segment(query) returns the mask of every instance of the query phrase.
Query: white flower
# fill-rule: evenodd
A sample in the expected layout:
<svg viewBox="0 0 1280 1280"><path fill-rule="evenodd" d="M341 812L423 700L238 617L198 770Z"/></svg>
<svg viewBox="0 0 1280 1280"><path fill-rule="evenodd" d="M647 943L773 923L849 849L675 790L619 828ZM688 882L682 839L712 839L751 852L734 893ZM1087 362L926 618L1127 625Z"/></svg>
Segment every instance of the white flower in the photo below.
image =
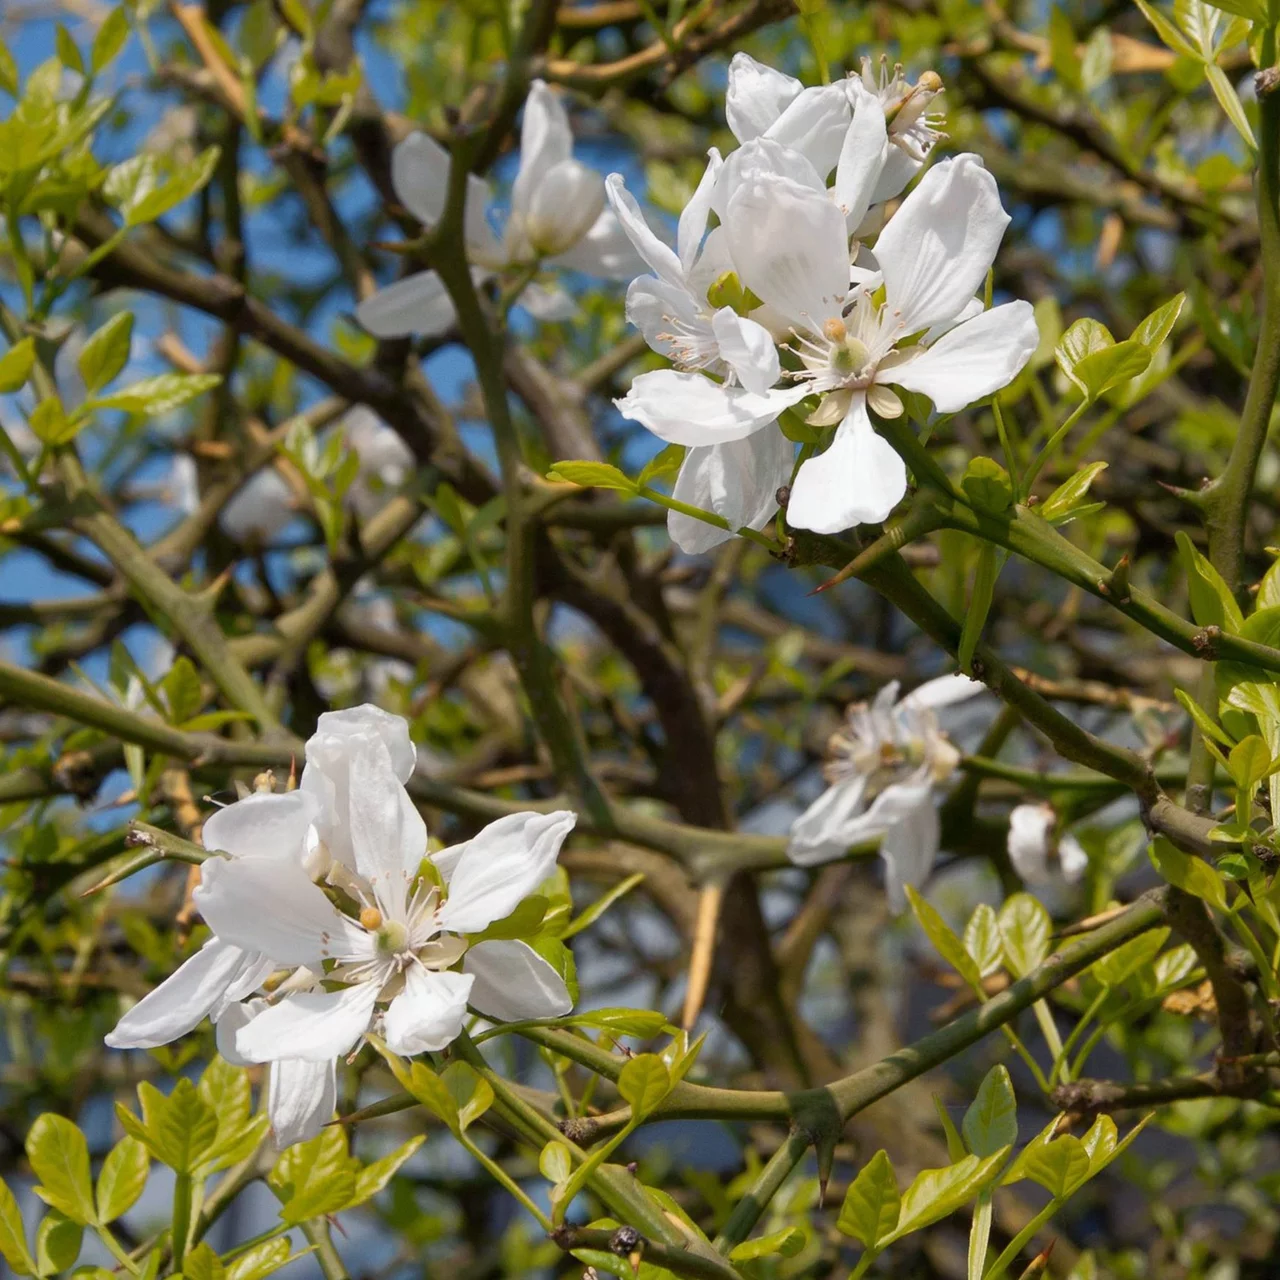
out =
<svg viewBox="0 0 1280 1280"><path fill-rule="evenodd" d="M1026 803L1015 807L1011 812L1007 849L1014 868L1027 885L1044 886L1060 881L1073 885L1081 879L1088 866L1088 856L1076 838L1068 834L1056 840L1054 835L1058 815L1049 803Z"/></svg>
<svg viewBox="0 0 1280 1280"><path fill-rule="evenodd" d="M359 459L359 470L346 496L347 504L364 520L370 519L380 511L392 494L404 486L413 472L415 460L412 452L397 432L366 407L360 406L345 415L340 426L347 444Z"/></svg>
<svg viewBox="0 0 1280 1280"><path fill-rule="evenodd" d="M254 540L266 544L288 524L295 514L295 499L289 484L274 466L268 465L254 474L235 494L219 514L219 525L228 536L241 543Z"/></svg>
<svg viewBox="0 0 1280 1280"><path fill-rule="evenodd" d="M464 207L464 244L478 281L508 267L543 263L616 279L632 273L636 260L613 215L605 209L601 175L572 158L573 137L563 105L543 81L534 80L525 106L521 136L521 157L504 234L500 240L490 223L491 187L481 178L469 174ZM388 338L417 333L431 338L447 331L456 320L452 302L437 272L430 270L407 276L361 302L355 312L361 324L376 337ZM392 158L392 184L399 199L428 230L443 216L452 157L441 145L424 133L413 133L396 146Z"/></svg>
<svg viewBox="0 0 1280 1280"><path fill-rule="evenodd" d="M891 909L899 911L905 907L904 885L922 883L932 866L941 835L933 797L934 788L951 778L961 757L939 728L936 710L980 693L984 685L959 674L928 681L898 703L898 682L887 684L871 704L857 704L847 709L845 730L833 737L825 773L830 787L793 823L788 850L790 861L806 867L842 857L851 845L878 837L886 871L886 889Z"/></svg>
<svg viewBox="0 0 1280 1280"><path fill-rule="evenodd" d="M890 71L887 57L882 54L877 70L868 56L861 60L861 84L879 100L887 122L886 146L871 204L878 204L900 193L919 170L938 141L943 137L941 118L929 112L929 107L942 91L942 82L934 71L925 72L914 85L907 81L899 63Z"/></svg>

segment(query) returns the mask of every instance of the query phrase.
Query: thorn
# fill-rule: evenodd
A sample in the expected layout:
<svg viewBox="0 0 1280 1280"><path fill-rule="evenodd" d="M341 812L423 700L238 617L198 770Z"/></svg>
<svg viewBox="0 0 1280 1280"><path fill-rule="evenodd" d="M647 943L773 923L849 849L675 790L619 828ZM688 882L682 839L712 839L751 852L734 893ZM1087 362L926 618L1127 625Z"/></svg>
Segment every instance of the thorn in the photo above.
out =
<svg viewBox="0 0 1280 1280"><path fill-rule="evenodd" d="M1128 604L1131 599L1129 576L1130 558L1126 552L1121 558L1109 575L1098 582L1098 589L1101 595L1117 604Z"/></svg>
<svg viewBox="0 0 1280 1280"><path fill-rule="evenodd" d="M1160 481L1156 481L1161 488L1188 505L1198 510L1204 509L1204 499L1200 492L1187 489Z"/></svg>
<svg viewBox="0 0 1280 1280"><path fill-rule="evenodd" d="M691 1030L700 1014L707 993L714 956L717 929L723 896L723 883L713 882L703 886L698 900L691 951L687 990L682 1015L681 1025L686 1030Z"/></svg>
<svg viewBox="0 0 1280 1280"><path fill-rule="evenodd" d="M1056 1236L1049 1243L1033 1260L1020 1276L1018 1280L1032 1280L1044 1274L1051 1256L1056 1245Z"/></svg>
<svg viewBox="0 0 1280 1280"><path fill-rule="evenodd" d="M191 594L191 598L199 607L210 610L215 607L221 595L231 580L231 568L228 567L203 589Z"/></svg>

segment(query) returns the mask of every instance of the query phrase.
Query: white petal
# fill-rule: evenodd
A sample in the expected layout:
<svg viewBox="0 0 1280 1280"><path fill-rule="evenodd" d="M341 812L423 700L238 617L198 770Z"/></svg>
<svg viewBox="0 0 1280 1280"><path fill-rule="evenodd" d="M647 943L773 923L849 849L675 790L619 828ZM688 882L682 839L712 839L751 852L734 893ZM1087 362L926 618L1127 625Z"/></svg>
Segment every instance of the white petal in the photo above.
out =
<svg viewBox="0 0 1280 1280"><path fill-rule="evenodd" d="M195 904L218 938L245 949L264 953L281 965L307 965L318 968L325 958L365 958L370 952L369 936L352 921L341 914L296 863L282 859L237 859L211 858L202 864L202 881L192 894Z"/></svg>
<svg viewBox="0 0 1280 1280"><path fill-rule="evenodd" d="M442 215L446 199L451 163L450 153L431 137L421 132L415 132L403 139L394 149L392 155L392 183L399 201L425 226L433 227Z"/></svg>
<svg viewBox="0 0 1280 1280"><path fill-rule="evenodd" d="M238 975L245 959L245 951L216 937L211 939L171 975L128 1011L105 1038L108 1047L149 1049L168 1043L184 1035L198 1025L222 998L228 986Z"/></svg>
<svg viewBox="0 0 1280 1280"><path fill-rule="evenodd" d="M412 275L383 288L358 304L355 314L362 327L377 338L394 338L417 334L435 338L447 331L455 323L456 313L443 281L435 271L426 271Z"/></svg>
<svg viewBox="0 0 1280 1280"><path fill-rule="evenodd" d="M674 542L688 554L701 554L731 537L739 527L758 528L777 511L776 490L789 482L795 447L777 428L769 427L743 440L690 449L684 460L673 491L674 499L723 516L733 528L729 531L674 511L668 513L668 530Z"/></svg>
<svg viewBox="0 0 1280 1280"><path fill-rule="evenodd" d="M615 402L623 416L635 420L665 441L687 445L704 445L742 439L772 423L784 409L804 398L806 387L780 388L759 395L739 387L726 387L696 373L685 373L672 370L656 370L636 377L627 395Z"/></svg>
<svg viewBox="0 0 1280 1280"><path fill-rule="evenodd" d="M987 687L981 682L958 672L930 680L919 686L903 699L902 706L937 708L948 706L984 692Z"/></svg>
<svg viewBox="0 0 1280 1280"><path fill-rule="evenodd" d="M573 141L567 115L561 102L544 81L537 79L532 82L525 105L522 124L519 168L512 189L512 212L521 216L530 209L534 190L553 166L571 158Z"/></svg>
<svg viewBox="0 0 1280 1280"><path fill-rule="evenodd" d="M427 852L427 834L424 822L393 769L389 752L380 737L366 740L352 754L350 769L349 821L352 852L356 869L372 888L385 917L404 922L410 884Z"/></svg>
<svg viewBox="0 0 1280 1280"><path fill-rule="evenodd" d="M315 731L307 744L307 758L310 763L315 750L317 760L334 758L331 752L342 752L344 743L356 736L371 732L377 735L387 747L396 776L403 782L407 782L413 773L416 760L416 750L410 738L408 720L370 703L366 703L345 710L322 713L318 718Z"/></svg>
<svg viewBox="0 0 1280 1280"><path fill-rule="evenodd" d="M548 322L563 322L571 319L577 314L577 307L571 296L562 289L544 286L534 282L527 285L519 295L519 305L537 320Z"/></svg>
<svg viewBox="0 0 1280 1280"><path fill-rule="evenodd" d="M882 371L882 380L928 396L940 413L955 412L1007 386L1023 368L1037 348L1039 336L1032 306L1026 301L1016 301L993 308L950 329L930 347L919 349L912 359Z"/></svg>
<svg viewBox="0 0 1280 1280"><path fill-rule="evenodd" d="M583 238L567 251L547 260L546 265L579 271L605 279L616 280L631 280L642 268L643 262L618 218L612 209L604 209Z"/></svg>
<svg viewBox="0 0 1280 1280"><path fill-rule="evenodd" d="M957 325L981 315L986 309L982 299L975 297L968 302L952 320L936 325L927 330L921 339L921 344L925 347L930 347L935 343L946 333L954 329ZM877 279L879 275L878 267L876 271ZM873 288L877 286L868 286Z"/></svg>
<svg viewBox="0 0 1280 1280"><path fill-rule="evenodd" d="M881 169L871 199L871 205L878 205L898 195L916 175L923 166L923 162L915 159L900 147L886 141Z"/></svg>
<svg viewBox="0 0 1280 1280"><path fill-rule="evenodd" d="M568 810L545 814L530 812L511 814L486 826L456 854L448 886L448 897L438 916L442 928L460 934L481 932L491 923L508 915L552 873L562 844L575 824L577 816Z"/></svg>
<svg viewBox="0 0 1280 1280"><path fill-rule="evenodd" d="M1058 852L1062 877L1069 884L1078 883L1087 870L1089 861L1087 853L1075 837L1068 834L1059 842Z"/></svg>
<svg viewBox="0 0 1280 1280"><path fill-rule="evenodd" d="M456 1039L462 1028L469 996L474 980L470 975L446 971L431 972L416 964L406 970L404 990L393 999L384 1017L383 1024L385 1040L392 1052L405 1056L442 1050Z"/></svg>
<svg viewBox="0 0 1280 1280"><path fill-rule="evenodd" d="M813 191L786 178L760 176L743 181L728 204L725 226L729 247L740 278L761 300L787 317L790 322L821 335L825 320L839 316L849 289L850 256L844 216L824 191Z"/></svg>
<svg viewBox="0 0 1280 1280"><path fill-rule="evenodd" d="M675 350L673 320L679 320L686 330L695 329L701 334L705 329L708 349L714 349L714 335L710 333L707 322L701 318L694 297L683 284L670 282L653 275L642 275L633 280L627 291L625 312L627 321L640 330L650 348L670 358Z"/></svg>
<svg viewBox="0 0 1280 1280"><path fill-rule="evenodd" d="M785 178L804 188L827 195L825 181L816 171L812 163L802 154L771 139L761 137L750 141L727 156L721 169L712 202L712 210L724 221L727 209L737 191L746 183L757 178Z"/></svg>
<svg viewBox="0 0 1280 1280"><path fill-rule="evenodd" d="M867 415L864 398L856 394L827 451L802 463L793 485L787 511L788 522L795 527L822 533L838 533L861 523L877 523L884 520L906 493L906 467L899 455L875 430Z"/></svg>
<svg viewBox="0 0 1280 1280"><path fill-rule="evenodd" d="M534 1018L559 1017L571 1012L572 1000L563 980L554 967L528 945L519 941L494 940L480 943L469 949L463 962L465 972L474 976L475 981L470 994L470 1004L485 1016L502 1021L516 1021Z"/></svg>
<svg viewBox="0 0 1280 1280"><path fill-rule="evenodd" d="M861 81L850 80L855 101L853 120L844 135L838 161L834 191L836 202L845 213L848 230L855 231L865 217L871 205L876 183L884 163L887 134L883 107L878 98L861 87Z"/></svg>
<svg viewBox="0 0 1280 1280"><path fill-rule="evenodd" d="M307 792L298 790L284 794L255 793L214 812L203 825L202 842L209 851L223 851L235 857L291 857L300 859L304 854L308 830L317 817L319 808L316 798Z"/></svg>
<svg viewBox="0 0 1280 1280"><path fill-rule="evenodd" d="M576 160L567 159L553 166L541 179L533 191L523 228L531 246L538 255L554 255L566 252L586 235L603 211L605 200L603 181L596 171Z"/></svg>
<svg viewBox="0 0 1280 1280"><path fill-rule="evenodd" d="M826 789L792 825L787 850L787 857L796 865L811 866L830 861L843 856L853 842L846 834L862 811L866 780L863 775L856 775Z"/></svg>
<svg viewBox="0 0 1280 1280"><path fill-rule="evenodd" d="M266 543L290 522L294 514L294 498L289 485L272 465L257 472L243 485L222 510L218 523L225 533L239 543L253 538Z"/></svg>
<svg viewBox="0 0 1280 1280"><path fill-rule="evenodd" d="M233 1066L245 1067L255 1064L242 1056L236 1048L235 1041L240 1030L259 1012L267 1007L266 1000L255 1000L244 1003L230 1004L216 1020L215 1029L216 1048L222 1058Z"/></svg>
<svg viewBox="0 0 1280 1280"><path fill-rule="evenodd" d="M837 162L850 120L849 98L842 84L805 88L769 128L764 136L804 155L813 165L819 176L825 179Z"/></svg>
<svg viewBox="0 0 1280 1280"><path fill-rule="evenodd" d="M764 394L777 382L780 375L780 366L777 350L769 330L752 320L737 315L732 308L726 306L718 310L712 317L712 331L718 344L721 357L730 367L744 388L756 394Z"/></svg>
<svg viewBox="0 0 1280 1280"><path fill-rule="evenodd" d="M696 262L722 168L721 155L715 147L708 151L708 164L693 195L686 205L679 218L677 234L677 251L682 269L687 277Z"/></svg>
<svg viewBox="0 0 1280 1280"><path fill-rule="evenodd" d="M1051 805L1040 803L1019 804L1011 811L1007 847L1010 860L1019 877L1028 885L1044 885L1052 882L1053 878L1049 870L1050 837L1056 822L1056 814Z"/></svg>
<svg viewBox="0 0 1280 1280"><path fill-rule="evenodd" d="M337 1103L336 1062L331 1059L325 1062L309 1062L298 1059L287 1058L272 1062L269 1070L268 1091L268 1111L275 1147L280 1149L315 1138L332 1119Z"/></svg>
<svg viewBox="0 0 1280 1280"><path fill-rule="evenodd" d="M289 1057L318 1064L345 1055L368 1030L379 988L379 982L364 982L332 992L324 991L291 994L253 1016L235 1035L236 1052L251 1062L271 1062Z"/></svg>
<svg viewBox="0 0 1280 1280"><path fill-rule="evenodd" d="M888 309L898 313L904 335L945 322L959 313L982 285L1010 219L1002 207L996 182L976 155L963 154L932 166L876 239L875 253L884 277Z"/></svg>
<svg viewBox="0 0 1280 1280"><path fill-rule="evenodd" d="M801 82L759 62L743 52L734 55L729 67L725 106L728 126L740 143L744 143L764 133L803 90Z"/></svg>
<svg viewBox="0 0 1280 1280"><path fill-rule="evenodd" d="M936 856L940 837L940 823L928 782L919 784L896 784L889 787L877 797L867 815L868 820L875 818L885 824L879 853L886 867L886 891L890 908L895 914L906 908L904 885L916 886L926 879Z"/></svg>
<svg viewBox="0 0 1280 1280"><path fill-rule="evenodd" d="M680 261L673 249L657 237L649 226L636 200L626 188L623 176L617 173L608 175L605 186L607 199L621 227L641 257L658 277L683 288L683 272Z"/></svg>

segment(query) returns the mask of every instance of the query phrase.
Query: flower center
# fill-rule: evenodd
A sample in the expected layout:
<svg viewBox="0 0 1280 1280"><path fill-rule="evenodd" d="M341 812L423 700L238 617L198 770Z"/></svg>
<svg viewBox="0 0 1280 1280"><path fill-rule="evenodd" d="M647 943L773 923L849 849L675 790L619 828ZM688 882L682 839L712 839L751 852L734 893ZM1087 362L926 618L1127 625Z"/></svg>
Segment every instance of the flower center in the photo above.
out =
<svg viewBox="0 0 1280 1280"><path fill-rule="evenodd" d="M380 955L387 958L395 958L403 953L408 941L408 930L404 924L394 921L387 921L378 928L375 934L375 944Z"/></svg>

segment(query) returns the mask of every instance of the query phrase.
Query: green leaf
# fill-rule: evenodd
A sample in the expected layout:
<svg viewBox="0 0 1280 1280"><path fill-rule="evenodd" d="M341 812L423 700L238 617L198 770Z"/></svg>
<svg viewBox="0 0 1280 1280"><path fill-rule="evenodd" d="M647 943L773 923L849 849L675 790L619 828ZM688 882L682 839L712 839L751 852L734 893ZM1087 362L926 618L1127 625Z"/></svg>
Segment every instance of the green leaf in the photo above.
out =
<svg viewBox="0 0 1280 1280"><path fill-rule="evenodd" d="M173 664L159 683L168 706L171 723L183 724L192 719L199 711L204 701L204 697L200 678L192 662L186 656L180 656Z"/></svg>
<svg viewBox="0 0 1280 1280"><path fill-rule="evenodd" d="M409 1139L394 1151L357 1171L355 1195L350 1203L351 1207L363 1204L384 1189L398 1170L418 1149L426 1141L426 1135L420 1134Z"/></svg>
<svg viewBox="0 0 1280 1280"><path fill-rule="evenodd" d="M1018 1132L1016 1099L1009 1073L1003 1065L996 1065L985 1076L974 1100L963 1118L961 1130L969 1151L980 1157L992 1155L998 1150L1010 1148L1016 1141Z"/></svg>
<svg viewBox="0 0 1280 1280"><path fill-rule="evenodd" d="M84 1225L93 1223L96 1218L87 1141L76 1125L64 1117L46 1112L36 1120L27 1137L26 1152L33 1170L41 1182L35 1189L40 1198L74 1222Z"/></svg>
<svg viewBox="0 0 1280 1280"><path fill-rule="evenodd" d="M970 461L961 480L961 486L970 502L977 508L995 514L1008 511L1014 500L1013 487L1008 472L995 459L979 456Z"/></svg>
<svg viewBox="0 0 1280 1280"><path fill-rule="evenodd" d="M460 1129L464 1131L493 1105L494 1095L492 1086L467 1063L459 1061L450 1063L441 1074L441 1078L453 1097L458 1113Z"/></svg>
<svg viewBox="0 0 1280 1280"><path fill-rule="evenodd" d="M974 652L983 632L993 600L996 581L1006 558L1006 552L990 543L983 543L980 548L956 657L962 671L971 675Z"/></svg>
<svg viewBox="0 0 1280 1280"><path fill-rule="evenodd" d="M1109 464L1104 461L1098 461L1087 465L1057 488L1037 509L1042 518L1052 524L1060 524L1072 518L1084 502L1095 479Z"/></svg>
<svg viewBox="0 0 1280 1280"><path fill-rule="evenodd" d="M1205 63L1205 74L1210 87L1230 122L1248 146L1253 150L1257 150L1257 142L1247 116L1245 109L1235 88L1223 70L1215 64Z"/></svg>
<svg viewBox="0 0 1280 1280"><path fill-rule="evenodd" d="M138 1085L138 1094L143 1113L141 1131L132 1133L145 1143L156 1158L179 1173L191 1174L215 1142L218 1128L217 1117L198 1095L195 1085L189 1079L181 1078L167 1097L147 1081Z"/></svg>
<svg viewBox="0 0 1280 1280"><path fill-rule="evenodd" d="M583 487L605 488L635 494L639 493L639 486L616 467L606 463L587 461L563 461L555 464L548 474L548 479L573 483Z"/></svg>
<svg viewBox="0 0 1280 1280"><path fill-rule="evenodd" d="M0 88L16 99L19 95L20 85L18 69L15 60L3 41L0 41Z"/></svg>
<svg viewBox="0 0 1280 1280"><path fill-rule="evenodd" d="M642 468L636 483L640 486L646 485L656 479L663 479L676 476L682 466L686 451L683 445L669 444L660 451Z"/></svg>
<svg viewBox="0 0 1280 1280"><path fill-rule="evenodd" d="M150 1168L150 1157L144 1145L135 1138L126 1135L106 1156L98 1177L96 1191L97 1221L103 1225L119 1218L133 1206L141 1195L146 1183Z"/></svg>
<svg viewBox="0 0 1280 1280"><path fill-rule="evenodd" d="M445 1082L421 1061L408 1064L388 1052L383 1052L399 1081L417 1100L439 1119L457 1136L461 1131L457 1103Z"/></svg>
<svg viewBox="0 0 1280 1280"><path fill-rule="evenodd" d="M85 67L82 56L69 32L62 23L56 23L55 28L55 47L59 59L66 68L80 75L85 74Z"/></svg>
<svg viewBox="0 0 1280 1280"><path fill-rule="evenodd" d="M965 1158L968 1153L963 1140L953 1121L941 1096L933 1093L932 1097L936 1113L944 1134L949 1159L954 1163Z"/></svg>
<svg viewBox="0 0 1280 1280"><path fill-rule="evenodd" d="M1243 615L1231 591L1215 567L1197 550L1186 532L1179 529L1175 538L1187 578L1192 615L1198 626L1215 625L1233 633L1239 633L1244 624Z"/></svg>
<svg viewBox="0 0 1280 1280"><path fill-rule="evenodd" d="M1151 362L1151 351L1142 343L1129 339L1084 356L1074 365L1070 375L1073 381L1084 390L1087 398L1093 400L1105 392L1143 373Z"/></svg>
<svg viewBox="0 0 1280 1280"><path fill-rule="evenodd" d="M1008 1148L1004 1148L984 1158L972 1155L946 1168L922 1170L902 1196L901 1211L897 1227L884 1243L888 1243L931 1225L959 1209L998 1173L1008 1154Z"/></svg>
<svg viewBox="0 0 1280 1280"><path fill-rule="evenodd" d="M995 911L989 904L981 903L974 910L966 926L963 939L964 947L978 969L980 976L984 978L999 969L1003 961L1003 941L1000 934L999 923Z"/></svg>
<svg viewBox="0 0 1280 1280"><path fill-rule="evenodd" d="M86 418L70 419L66 416L60 400L55 394L40 401L30 415L29 424L34 435L44 443L54 447L70 443L87 422Z"/></svg>
<svg viewBox="0 0 1280 1280"><path fill-rule="evenodd" d="M1071 1135L1063 1135L1046 1144L1029 1147L1029 1156L1022 1164L1022 1175L1038 1183L1057 1199L1065 1199L1089 1178L1090 1170L1090 1157L1080 1140Z"/></svg>
<svg viewBox="0 0 1280 1280"><path fill-rule="evenodd" d="M215 146L206 149L201 155L175 172L159 187L149 184L139 198L137 194L123 209L126 226L132 227L154 221L192 196L210 180L221 150ZM185 375L165 375L177 378Z"/></svg>
<svg viewBox="0 0 1280 1280"><path fill-rule="evenodd" d="M253 1118L251 1092L248 1072L227 1062L219 1056L214 1056L202 1076L198 1088L199 1097L217 1118L217 1137L202 1157L200 1169L205 1176L246 1158L259 1143L269 1125L269 1120L264 1114Z"/></svg>
<svg viewBox="0 0 1280 1280"><path fill-rule="evenodd" d="M670 1025L665 1015L657 1011L610 1007L587 1011L574 1015L575 1025L594 1027L610 1032L613 1036L624 1035L644 1039L650 1039L668 1029Z"/></svg>
<svg viewBox="0 0 1280 1280"><path fill-rule="evenodd" d="M658 1054L641 1054L630 1059L620 1073L617 1084L618 1092L631 1107L634 1120L642 1119L654 1110L672 1089L671 1072Z"/></svg>
<svg viewBox="0 0 1280 1280"><path fill-rule="evenodd" d="M1076 51L1076 36L1070 20L1065 11L1055 5L1050 7L1048 30L1049 60L1055 75L1069 89L1078 92L1083 88L1080 64Z"/></svg>
<svg viewBox="0 0 1280 1280"><path fill-rule="evenodd" d="M206 374L163 374L131 384L114 393L89 401L90 407L157 416L172 411L214 387L222 381L220 375Z"/></svg>
<svg viewBox="0 0 1280 1280"><path fill-rule="evenodd" d="M560 934L562 939L567 939L587 928L603 915L607 910L624 896L644 881L645 877L643 873L635 873L620 882L595 901L569 923Z"/></svg>
<svg viewBox="0 0 1280 1280"><path fill-rule="evenodd" d="M1260 781L1270 774L1272 766L1271 754L1264 740L1258 735L1249 735L1234 746L1229 752L1228 763L1230 776L1237 787L1251 793Z"/></svg>
<svg viewBox="0 0 1280 1280"><path fill-rule="evenodd" d="M1131 339L1139 342L1154 354L1169 336L1178 320L1186 302L1186 294L1181 292L1167 302L1150 313L1132 332Z"/></svg>
<svg viewBox="0 0 1280 1280"><path fill-rule="evenodd" d="M1182 689L1175 689L1175 697L1189 714L1199 730L1205 737L1229 749L1234 745L1232 739L1211 718L1190 693Z"/></svg>
<svg viewBox="0 0 1280 1280"><path fill-rule="evenodd" d="M538 1166L542 1176L555 1186L567 1180L572 1171L572 1162L569 1150L563 1143L554 1140L547 1143L542 1149L539 1155Z"/></svg>
<svg viewBox="0 0 1280 1280"><path fill-rule="evenodd" d="M886 1151L882 1149L861 1169L847 1191L837 1222L837 1230L858 1240L868 1249L877 1249L893 1232L899 1221L901 1200L892 1164Z"/></svg>
<svg viewBox="0 0 1280 1280"><path fill-rule="evenodd" d="M26 338L14 344L10 348L0 359L0 394L7 394L19 390L29 378L35 363L35 348L34 339Z"/></svg>
<svg viewBox="0 0 1280 1280"><path fill-rule="evenodd" d="M970 986L980 986L981 973L960 939L940 915L913 887L908 885L904 888L911 909L922 929L940 955L951 965Z"/></svg>
<svg viewBox="0 0 1280 1280"><path fill-rule="evenodd" d="M129 359L134 318L131 312L119 312L89 338L80 352L77 363L88 394L92 394L111 382L125 366Z"/></svg>
<svg viewBox="0 0 1280 1280"><path fill-rule="evenodd" d="M262 1280L284 1266L290 1260L291 1246L289 1238L285 1237L265 1242L246 1252L227 1267L226 1280Z"/></svg>
<svg viewBox="0 0 1280 1280"><path fill-rule="evenodd" d="M1054 352L1054 357L1063 373L1083 392L1087 393L1088 389L1075 372L1080 361L1094 354L1103 352L1114 346L1114 339L1106 327L1092 318L1083 318L1076 321L1065 331Z"/></svg>
<svg viewBox="0 0 1280 1280"><path fill-rule="evenodd" d="M1051 921L1043 905L1030 894L1021 893L1011 896L1001 907L998 918L1006 964L1015 977L1021 978L1041 964L1048 954L1051 931Z"/></svg>
<svg viewBox="0 0 1280 1280"><path fill-rule="evenodd" d="M13 1193L4 1181L0 1179L0 1254L16 1274L27 1276L36 1274L36 1266L27 1246L21 1213Z"/></svg>
<svg viewBox="0 0 1280 1280"><path fill-rule="evenodd" d="M226 1271L223 1263L207 1242L203 1241L189 1252L184 1259L182 1274L185 1280L225 1280Z"/></svg>
<svg viewBox="0 0 1280 1280"><path fill-rule="evenodd" d="M1117 1148L1118 1138L1117 1126L1111 1116L1103 1114L1097 1117L1094 1123L1081 1139L1081 1143L1089 1158L1091 1176L1101 1171L1111 1159Z"/></svg>
<svg viewBox="0 0 1280 1280"><path fill-rule="evenodd" d="M798 1227L790 1226L765 1236L745 1241L733 1248L729 1255L730 1261L741 1262L767 1257L777 1256L788 1258L796 1256L803 1251L808 1239L806 1232Z"/></svg>
<svg viewBox="0 0 1280 1280"><path fill-rule="evenodd" d="M1165 880L1222 910L1227 910L1226 892L1221 879L1207 863L1180 850L1163 837L1157 837L1150 846L1150 857L1157 870Z"/></svg>
<svg viewBox="0 0 1280 1280"><path fill-rule="evenodd" d="M276 1161L266 1179L282 1203L281 1219L292 1225L346 1208L356 1196L356 1162L349 1156L347 1134L341 1126L327 1126L313 1139L287 1148Z"/></svg>
<svg viewBox="0 0 1280 1280"><path fill-rule="evenodd" d="M38 1272L43 1276L49 1276L68 1271L74 1266L80 1255L84 1226L52 1210L40 1223L36 1235L36 1264Z"/></svg>
<svg viewBox="0 0 1280 1280"><path fill-rule="evenodd" d="M90 65L92 73L97 74L110 64L119 55L128 39L130 33L127 8L123 5L110 10L98 30L92 44Z"/></svg>

